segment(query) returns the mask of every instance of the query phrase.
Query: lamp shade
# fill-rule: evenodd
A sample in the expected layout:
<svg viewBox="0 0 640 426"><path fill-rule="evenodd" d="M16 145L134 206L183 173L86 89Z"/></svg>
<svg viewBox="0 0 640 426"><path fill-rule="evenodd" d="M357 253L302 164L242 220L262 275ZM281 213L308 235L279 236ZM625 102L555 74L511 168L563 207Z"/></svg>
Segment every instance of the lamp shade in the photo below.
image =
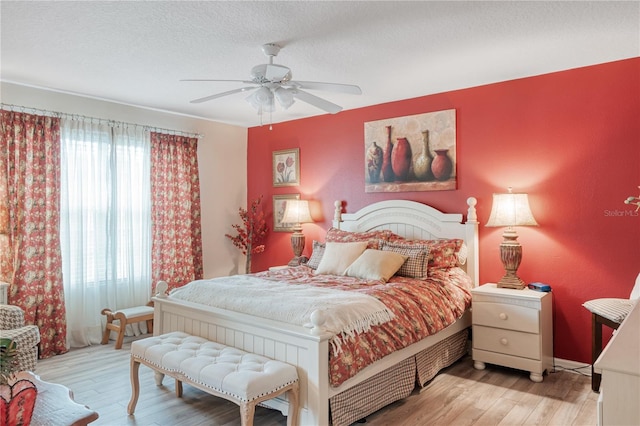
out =
<svg viewBox="0 0 640 426"><path fill-rule="evenodd" d="M489 219L486 225L487 227L514 226L537 226L538 224L533 216L530 208L527 194L521 193L509 193L500 194L493 194L493 201L492 208Z"/></svg>
<svg viewBox="0 0 640 426"><path fill-rule="evenodd" d="M285 210L283 215L282 222L287 223L291 223L295 224L298 228L300 223L308 223L313 222L313 220L310 213L308 201L306 200L287 200L286 203Z"/></svg>

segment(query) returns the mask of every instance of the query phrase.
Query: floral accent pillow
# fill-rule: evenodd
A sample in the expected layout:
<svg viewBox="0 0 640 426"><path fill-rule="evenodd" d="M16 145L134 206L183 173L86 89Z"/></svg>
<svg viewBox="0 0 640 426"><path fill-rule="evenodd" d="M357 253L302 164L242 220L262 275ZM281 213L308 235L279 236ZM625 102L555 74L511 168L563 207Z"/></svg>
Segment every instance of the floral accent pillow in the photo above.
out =
<svg viewBox="0 0 640 426"><path fill-rule="evenodd" d="M429 247L428 260L428 268L446 269L465 264L467 256L467 249L466 245L462 239L449 239L427 240L409 240L395 234L392 234L388 242L394 243L414 245L425 245Z"/></svg>
<svg viewBox="0 0 640 426"><path fill-rule="evenodd" d="M409 257L396 273L396 275L412 278L421 279L426 279L428 266L429 245L419 240L405 240L392 242L382 241L380 250L393 252Z"/></svg>
<svg viewBox="0 0 640 426"><path fill-rule="evenodd" d="M312 253L310 258L306 264L309 267L313 269L317 269L323 256L325 249L325 243L323 243L313 240L312 247Z"/></svg>
<svg viewBox="0 0 640 426"><path fill-rule="evenodd" d="M429 244L430 248L429 253L428 268L446 269L458 266L458 258L457 254L463 246L464 241L460 239L445 239L443 240L429 240Z"/></svg>
<svg viewBox="0 0 640 426"><path fill-rule="evenodd" d="M377 230L365 232L350 232L331 227L327 232L325 239L326 242L368 242L367 248L372 249L379 249L380 244L380 240L388 240L393 233L389 230Z"/></svg>

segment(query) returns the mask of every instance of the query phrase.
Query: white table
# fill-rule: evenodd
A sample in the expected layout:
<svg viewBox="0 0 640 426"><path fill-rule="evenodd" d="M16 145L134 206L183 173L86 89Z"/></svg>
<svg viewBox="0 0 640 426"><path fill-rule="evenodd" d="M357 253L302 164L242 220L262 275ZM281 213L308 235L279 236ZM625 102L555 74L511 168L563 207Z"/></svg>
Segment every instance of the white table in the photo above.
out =
<svg viewBox="0 0 640 426"><path fill-rule="evenodd" d="M62 385L43 381L36 375L32 373L26 373L31 375L30 380L34 382L38 392L31 422L31 426L48 426L52 425L67 426L85 426L99 418L98 413L81 404L74 401L72 392L66 387Z"/></svg>
<svg viewBox="0 0 640 426"><path fill-rule="evenodd" d="M640 425L640 302L637 302L632 310L622 323L613 337L594 364L595 371L602 374L602 381L598 406L598 425Z"/></svg>

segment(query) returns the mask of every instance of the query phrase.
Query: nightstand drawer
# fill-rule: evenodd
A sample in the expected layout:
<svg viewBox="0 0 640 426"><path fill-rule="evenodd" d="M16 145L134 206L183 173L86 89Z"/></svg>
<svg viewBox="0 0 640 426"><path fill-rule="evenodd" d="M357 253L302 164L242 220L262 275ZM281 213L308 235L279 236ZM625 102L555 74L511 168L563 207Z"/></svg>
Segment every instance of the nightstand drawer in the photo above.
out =
<svg viewBox="0 0 640 426"><path fill-rule="evenodd" d="M539 333L539 309L501 303L483 302L474 302L472 306L473 323L479 325L490 327L496 327L504 329L520 331L531 333Z"/></svg>
<svg viewBox="0 0 640 426"><path fill-rule="evenodd" d="M541 349L540 344L540 336L537 334L533 334L474 325L473 328L473 348L499 353L528 358L531 359L540 360Z"/></svg>

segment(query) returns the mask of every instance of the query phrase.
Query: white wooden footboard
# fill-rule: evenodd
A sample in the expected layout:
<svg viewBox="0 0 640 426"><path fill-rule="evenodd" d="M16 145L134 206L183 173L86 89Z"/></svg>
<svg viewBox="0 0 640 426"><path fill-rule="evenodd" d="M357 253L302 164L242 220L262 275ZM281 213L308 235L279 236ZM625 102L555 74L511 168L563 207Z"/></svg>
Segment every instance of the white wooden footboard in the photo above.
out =
<svg viewBox="0 0 640 426"><path fill-rule="evenodd" d="M154 336L174 331L181 331L274 359L286 362L297 367L300 381L300 402L301 410L299 419L303 425L329 425L328 351L331 334L323 333L317 335L311 334L309 329L254 317L239 313L181 301L177 302L165 297L154 297ZM288 404L280 397L263 403L288 415Z"/></svg>

